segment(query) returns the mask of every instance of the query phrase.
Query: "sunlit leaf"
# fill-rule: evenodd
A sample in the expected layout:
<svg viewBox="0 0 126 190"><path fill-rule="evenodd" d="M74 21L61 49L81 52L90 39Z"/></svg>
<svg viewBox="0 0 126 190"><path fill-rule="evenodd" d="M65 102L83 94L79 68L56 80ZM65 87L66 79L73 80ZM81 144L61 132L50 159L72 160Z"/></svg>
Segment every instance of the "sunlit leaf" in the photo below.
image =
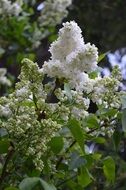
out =
<svg viewBox="0 0 126 190"><path fill-rule="evenodd" d="M50 147L52 151L56 154L58 154L62 149L64 144L63 139L62 137L56 137L52 138L52 139L49 144Z"/></svg>
<svg viewBox="0 0 126 190"><path fill-rule="evenodd" d="M99 125L97 117L93 114L90 114L84 121L84 126L91 128L99 128Z"/></svg>
<svg viewBox="0 0 126 190"><path fill-rule="evenodd" d="M79 176L78 177L78 182L82 187L86 187L87 186L92 182L92 177L87 168L83 167L82 169L81 167L81 172Z"/></svg>
<svg viewBox="0 0 126 190"><path fill-rule="evenodd" d="M104 59L105 57L109 52L109 51L105 53L104 53L100 55L99 54L98 63Z"/></svg>
<svg viewBox="0 0 126 190"><path fill-rule="evenodd" d="M106 141L106 139L102 137L97 137L93 139L93 141L100 144L104 144Z"/></svg>
<svg viewBox="0 0 126 190"><path fill-rule="evenodd" d="M80 123L75 119L71 119L68 124L68 126L73 136L81 148L83 152L84 150L84 143L85 137L84 136L83 129L81 127Z"/></svg>
<svg viewBox="0 0 126 190"><path fill-rule="evenodd" d="M18 188L12 187L8 187L3 190L20 190Z"/></svg>
<svg viewBox="0 0 126 190"><path fill-rule="evenodd" d="M105 158L103 162L103 168L104 174L108 181L110 182L114 182L115 178L115 163L113 159L111 159L113 158L109 156Z"/></svg>

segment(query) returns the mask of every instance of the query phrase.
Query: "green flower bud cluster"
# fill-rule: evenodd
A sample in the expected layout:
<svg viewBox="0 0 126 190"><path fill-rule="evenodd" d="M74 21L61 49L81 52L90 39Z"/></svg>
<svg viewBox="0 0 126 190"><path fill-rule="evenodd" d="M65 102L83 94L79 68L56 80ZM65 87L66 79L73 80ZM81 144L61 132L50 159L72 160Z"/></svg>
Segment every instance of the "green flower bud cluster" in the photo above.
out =
<svg viewBox="0 0 126 190"><path fill-rule="evenodd" d="M47 95L42 84L43 76L37 64L27 59L23 59L21 73L19 77L20 81L16 84L15 91L7 97L1 97L0 102L0 118L2 122L1 127L7 130L9 137L14 144L15 150L20 152L22 155L33 156L33 161L35 165L38 169L42 170L43 166L42 157L47 150L48 149L47 145L51 138L55 136L55 134L61 127L61 125L55 121L46 113L48 109L48 104L45 102Z"/></svg>

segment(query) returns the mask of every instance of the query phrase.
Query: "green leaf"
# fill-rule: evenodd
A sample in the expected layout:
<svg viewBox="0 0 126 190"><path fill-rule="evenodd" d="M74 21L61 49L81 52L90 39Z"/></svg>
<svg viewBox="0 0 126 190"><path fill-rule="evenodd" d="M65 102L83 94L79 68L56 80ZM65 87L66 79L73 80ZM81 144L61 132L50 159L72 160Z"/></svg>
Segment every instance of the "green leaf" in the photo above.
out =
<svg viewBox="0 0 126 190"><path fill-rule="evenodd" d="M93 158L91 154L87 154L86 156L85 154L85 158L87 162L86 165L87 168L91 168L92 167L94 162Z"/></svg>
<svg viewBox="0 0 126 190"><path fill-rule="evenodd" d="M96 116L92 114L90 114L84 121L84 126L86 126L90 128L99 128L99 124Z"/></svg>
<svg viewBox="0 0 126 190"><path fill-rule="evenodd" d="M96 153L95 152L92 156L93 159L98 161L100 158L101 160L102 154Z"/></svg>
<svg viewBox="0 0 126 190"><path fill-rule="evenodd" d="M29 171L28 176L31 177L39 177L41 173L39 170L35 169L31 170L33 171Z"/></svg>
<svg viewBox="0 0 126 190"><path fill-rule="evenodd" d="M122 112L122 128L125 133L126 131L126 109L123 109Z"/></svg>
<svg viewBox="0 0 126 190"><path fill-rule="evenodd" d="M104 108L104 113L102 114L106 117L113 117L117 114L117 110L115 109L110 109L106 108L105 110Z"/></svg>
<svg viewBox="0 0 126 190"><path fill-rule="evenodd" d="M19 185L19 189L22 190L34 190L34 189L37 185L41 185L42 186L44 190L56 190L55 186L53 184L49 184L40 178L36 177L31 177L33 178L25 178Z"/></svg>
<svg viewBox="0 0 126 190"><path fill-rule="evenodd" d="M103 164L103 171L105 176L109 182L114 182L115 178L115 163L113 159L111 159L113 158L109 156L105 158L103 162L104 166Z"/></svg>
<svg viewBox="0 0 126 190"><path fill-rule="evenodd" d="M85 137L83 132L83 128L82 130L80 123L75 119L71 119L68 124L68 126L73 136L79 145L83 152L84 152L84 141Z"/></svg>
<svg viewBox="0 0 126 190"><path fill-rule="evenodd" d="M115 131L113 135L113 141L115 149L116 151L118 149L120 141L121 141L121 133L119 131Z"/></svg>
<svg viewBox="0 0 126 190"><path fill-rule="evenodd" d="M20 190L14 187L8 187L5 189L3 190Z"/></svg>
<svg viewBox="0 0 126 190"><path fill-rule="evenodd" d="M126 109L126 96L124 95L122 96L121 97L122 109Z"/></svg>
<svg viewBox="0 0 126 190"><path fill-rule="evenodd" d="M89 74L89 78L94 79L98 76L98 71L94 71L90 73Z"/></svg>
<svg viewBox="0 0 126 190"><path fill-rule="evenodd" d="M83 167L82 169L81 167L81 173L78 177L78 181L79 185L81 185L83 188L89 185L92 181L91 177L92 179L92 177L87 168Z"/></svg>
<svg viewBox="0 0 126 190"><path fill-rule="evenodd" d="M21 102L20 103L21 106L23 106L27 107L25 106L29 107L33 107L34 106L34 102L30 101L25 100L27 101L23 100L25 101Z"/></svg>
<svg viewBox="0 0 126 190"><path fill-rule="evenodd" d="M56 188L53 184L49 184L43 180L41 179L40 181L42 186L44 189L45 190L56 190Z"/></svg>
<svg viewBox="0 0 126 190"><path fill-rule="evenodd" d="M76 168L78 168L85 164L86 164L87 161L85 160L83 156L80 156L78 152L73 152L71 156L71 159L69 163L69 169L72 170Z"/></svg>
<svg viewBox="0 0 126 190"><path fill-rule="evenodd" d="M39 183L40 185L40 179L36 177L32 177L34 178L27 178L22 181L19 185L19 189L22 190L33 190L33 188L35 188Z"/></svg>
<svg viewBox="0 0 126 190"><path fill-rule="evenodd" d="M9 149L10 144L9 140L5 139L4 139L0 141L0 154L3 154L8 152L8 147Z"/></svg>
<svg viewBox="0 0 126 190"><path fill-rule="evenodd" d="M100 55L99 55L98 59L98 63L104 59L105 57L109 52L109 51L105 53L104 53Z"/></svg>
<svg viewBox="0 0 126 190"><path fill-rule="evenodd" d="M62 137L56 137L52 138L49 144L49 146L50 146L52 151L56 154L58 154L62 149L64 144L63 139Z"/></svg>
<svg viewBox="0 0 126 190"><path fill-rule="evenodd" d="M106 141L106 139L102 137L97 137L93 139L93 141L99 144L104 144Z"/></svg>
<svg viewBox="0 0 126 190"><path fill-rule="evenodd" d="M76 182L72 180L69 180L67 183L67 185L68 189L73 190L82 190L82 187Z"/></svg>

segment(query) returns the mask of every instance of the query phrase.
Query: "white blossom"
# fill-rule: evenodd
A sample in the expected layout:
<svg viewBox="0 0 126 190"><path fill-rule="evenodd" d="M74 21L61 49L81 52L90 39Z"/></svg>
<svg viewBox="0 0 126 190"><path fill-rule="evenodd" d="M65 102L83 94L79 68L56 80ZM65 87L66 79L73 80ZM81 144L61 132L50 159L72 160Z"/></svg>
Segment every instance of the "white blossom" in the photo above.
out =
<svg viewBox="0 0 126 190"><path fill-rule="evenodd" d="M120 94L121 96L120 92L117 93L120 83L118 79L116 79L116 75L114 75L110 77L107 77L107 76L103 78L99 77L94 80L93 89L91 93L91 97L92 101L98 104L99 105L105 105L103 106L107 108L110 107L119 108L121 103ZM112 73L112 75L114 71L115 73L114 69ZM115 69L116 71L116 68Z"/></svg>
<svg viewBox="0 0 126 190"><path fill-rule="evenodd" d="M0 106L0 116L9 117L10 117L12 113L8 105L2 106L1 104Z"/></svg>
<svg viewBox="0 0 126 190"><path fill-rule="evenodd" d="M43 68L43 72L47 74L48 76L52 77L63 78L67 79L70 83L72 88L75 88L79 90L82 89L87 86L87 84L92 82L89 78L87 73L89 73L97 68L97 63L98 55L97 48L89 43L85 44L82 36L82 32L78 25L73 21L69 22L67 22L63 24L63 28L59 30L59 36L57 40L51 44L50 50L49 50L51 54L51 59L47 62L44 63Z"/></svg>
<svg viewBox="0 0 126 190"><path fill-rule="evenodd" d="M1 0L0 3L0 15L7 15L12 16L10 15L14 16L18 16L22 10L21 5L17 2L12 3L10 0Z"/></svg>
<svg viewBox="0 0 126 190"><path fill-rule="evenodd" d="M0 68L0 84L3 85L11 86L11 81L9 79L8 80L6 76L5 76L7 71L6 68Z"/></svg>
<svg viewBox="0 0 126 190"><path fill-rule="evenodd" d="M44 26L42 27L49 26L54 26L60 23L61 23L62 19L66 17L68 13L67 8L67 7L71 5L72 1L73 0L47 0L43 2L42 7L41 14L39 18L39 20L40 26Z"/></svg>
<svg viewBox="0 0 126 190"><path fill-rule="evenodd" d="M18 99L18 101L21 101L25 99L25 98L29 98L30 101L31 93L29 89L29 87L30 86L26 85L22 87L21 88L16 90L15 93L15 94Z"/></svg>
<svg viewBox="0 0 126 190"><path fill-rule="evenodd" d="M89 113L83 109L80 109L76 107L73 107L71 112L72 116L78 119L83 119L89 115Z"/></svg>

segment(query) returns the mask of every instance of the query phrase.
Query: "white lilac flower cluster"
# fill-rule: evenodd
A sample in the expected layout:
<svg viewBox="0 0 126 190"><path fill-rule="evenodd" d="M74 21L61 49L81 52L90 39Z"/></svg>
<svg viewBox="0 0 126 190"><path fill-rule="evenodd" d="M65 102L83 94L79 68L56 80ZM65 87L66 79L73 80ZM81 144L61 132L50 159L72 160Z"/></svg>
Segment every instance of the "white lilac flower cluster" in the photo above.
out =
<svg viewBox="0 0 126 190"><path fill-rule="evenodd" d="M54 26L58 24L60 24L63 19L64 18L66 17L68 13L67 8L68 7L72 4L72 0L48 0L43 3L43 9L41 11L41 16L39 18L40 26L44 26L42 27L49 26Z"/></svg>
<svg viewBox="0 0 126 190"><path fill-rule="evenodd" d="M1 0L0 3L0 15L16 16L18 16L22 10L21 5L17 2L12 3L10 0Z"/></svg>
<svg viewBox="0 0 126 190"><path fill-rule="evenodd" d="M98 59L98 51L95 45L91 45L90 43L85 44L82 36L82 32L78 25L73 21L69 22L65 22L67 23L63 24L63 28L59 30L59 36L57 40L51 44L51 46L49 50L51 54L51 58L50 60L45 62L42 69L42 72L50 77L52 77L66 80L69 84L71 89L75 89L78 92L83 92L87 94L90 94L90 99L98 104L103 104L107 106L112 106L119 107L120 105L120 101L116 92L117 91L120 84L119 80L121 79L116 77L121 76L119 71L118 68L115 68L111 77L106 77L102 78L99 73L95 78L90 77L91 73L98 70L98 65L97 67ZM112 102L112 96L116 103L114 105L110 102L110 98ZM111 94L110 96L110 92L111 90Z"/></svg>
<svg viewBox="0 0 126 190"><path fill-rule="evenodd" d="M95 102L99 105L101 105L105 107L106 108L111 107L116 108L120 108L121 104L120 96L122 93L123 92L118 92L118 89L121 83L121 74L118 68L118 66L116 66L113 70L110 77L107 77L107 76L103 78L100 77L96 78L93 86L93 90L91 94L91 98L93 102Z"/></svg>
<svg viewBox="0 0 126 190"><path fill-rule="evenodd" d="M11 82L8 78L7 80L7 77L5 76L7 72L6 68L0 68L0 85L4 85L11 86Z"/></svg>
<svg viewBox="0 0 126 190"><path fill-rule="evenodd" d="M92 74L98 68L97 63L98 55L97 48L89 43L85 44L81 34L81 30L77 24L73 21L71 22L66 22L60 31L58 40L53 43L50 48L50 51L52 55L49 61L44 63L43 67L40 69L37 64L27 59L22 60L22 66L21 73L19 77L20 81L16 84L15 91L7 97L0 97L0 127L1 127L7 130L9 137L14 143L15 148L20 152L22 156L32 156L33 162L37 169L42 170L44 166L44 156L49 150L48 143L58 132L63 126L67 125L71 117L83 122L90 114L88 110L90 105L90 99L97 104L99 109L102 105L105 108L119 108L121 104L121 99L120 101L121 94L118 90L121 78L121 76L117 67L114 68L111 76L102 78L97 74L94 78ZM45 73L50 77L54 77L54 82L48 82L46 85L43 81L45 77ZM88 131L91 129L86 127L82 130ZM99 130L98 133L96 131L95 135L99 135Z"/></svg>
<svg viewBox="0 0 126 190"><path fill-rule="evenodd" d="M88 74L89 73L97 68L97 64L98 54L97 48L89 43L85 44L82 36L82 32L78 25L73 21L69 22L64 23L62 29L60 29L59 34L57 41L53 42L50 48L51 58L49 61L44 63L43 68L43 72L52 77L64 78L68 80L70 83L72 88L76 88L76 90L80 90L90 88L89 86L90 84L90 80Z"/></svg>
<svg viewBox="0 0 126 190"><path fill-rule="evenodd" d="M66 121L68 121L69 117L67 116L71 115L71 117L73 117L80 120L81 119L83 119L89 115L88 111L87 111L89 107L90 101L90 100L87 96L87 98L84 97L82 92L78 92L74 90L70 90L69 88L70 92L69 93L65 90L67 89L61 90L62 89L57 89L55 92L56 95L59 100L60 100L59 104L60 108L59 106L59 113L63 114L60 116ZM65 110L63 111L65 112L61 111L60 113L60 110ZM69 102L68 104L67 106L67 102ZM68 114L69 112L69 115Z"/></svg>

